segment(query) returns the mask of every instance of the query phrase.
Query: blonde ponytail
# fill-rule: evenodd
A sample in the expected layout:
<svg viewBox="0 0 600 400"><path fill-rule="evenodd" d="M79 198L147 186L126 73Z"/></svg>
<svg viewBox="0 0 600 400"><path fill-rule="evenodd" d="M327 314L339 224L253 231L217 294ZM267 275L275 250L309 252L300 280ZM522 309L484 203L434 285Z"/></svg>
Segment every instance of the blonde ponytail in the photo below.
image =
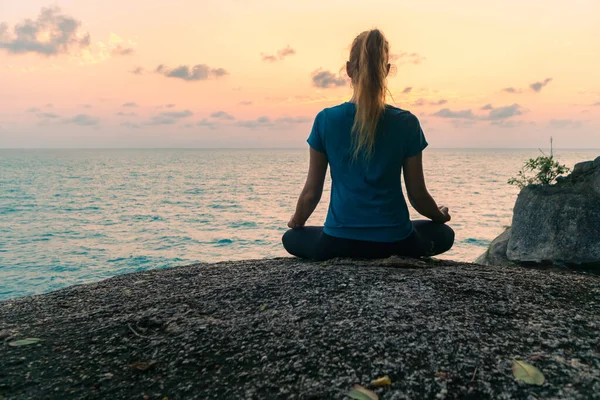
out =
<svg viewBox="0 0 600 400"><path fill-rule="evenodd" d="M378 29L361 33L354 41L351 50L348 66L354 88L354 97L356 101L356 113L352 130L354 147L353 155L355 159L361 154L368 158L373 153L377 128L381 116L385 109L386 94L387 90L386 79L388 73L389 43Z"/></svg>

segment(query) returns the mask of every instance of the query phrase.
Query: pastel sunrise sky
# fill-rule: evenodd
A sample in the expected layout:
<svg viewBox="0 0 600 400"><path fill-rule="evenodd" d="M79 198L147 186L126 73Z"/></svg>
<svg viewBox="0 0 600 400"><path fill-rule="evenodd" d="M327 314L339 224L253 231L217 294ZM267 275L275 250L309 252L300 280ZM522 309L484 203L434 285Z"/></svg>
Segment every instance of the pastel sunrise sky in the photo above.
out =
<svg viewBox="0 0 600 400"><path fill-rule="evenodd" d="M417 114L432 147L505 147L512 148L547 147L550 135L558 148L600 148L600 0L547 1L537 0L428 0L424 1L286 0L61 0L55 3L33 0L0 0L0 147L304 147L315 114L322 109L349 100L352 90L342 70L353 38L363 30L378 26L390 40L394 70L388 81L392 97L387 102Z"/></svg>

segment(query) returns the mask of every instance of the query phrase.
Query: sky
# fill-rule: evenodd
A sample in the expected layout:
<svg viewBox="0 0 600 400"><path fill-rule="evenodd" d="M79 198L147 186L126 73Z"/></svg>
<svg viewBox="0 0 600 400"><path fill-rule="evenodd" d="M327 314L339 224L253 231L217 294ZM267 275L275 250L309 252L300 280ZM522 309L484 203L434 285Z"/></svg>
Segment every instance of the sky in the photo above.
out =
<svg viewBox="0 0 600 400"><path fill-rule="evenodd" d="M126 0L61 0L57 2L0 0L0 148L19 148L276 147L304 147L315 116L321 109L349 100L353 91L343 70L352 40L362 31L378 27L390 41L393 69L388 79L388 103L409 110L417 116L432 148L534 148L547 146L551 135L557 148L600 148L600 2L596 0L547 1L535 0L452 0L405 1L305 0L296 2L276 0Z"/></svg>

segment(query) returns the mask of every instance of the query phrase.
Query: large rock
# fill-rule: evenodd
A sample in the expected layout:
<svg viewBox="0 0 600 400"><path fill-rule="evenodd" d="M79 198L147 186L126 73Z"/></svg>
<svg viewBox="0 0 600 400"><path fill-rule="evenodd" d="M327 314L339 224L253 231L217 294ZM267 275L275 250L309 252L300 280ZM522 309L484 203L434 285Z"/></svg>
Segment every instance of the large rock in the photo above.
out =
<svg viewBox="0 0 600 400"><path fill-rule="evenodd" d="M547 262L569 264L578 264L600 262L600 195L592 192L576 192L559 188L538 186L525 188L518 197L514 210L513 225L507 247L507 256L509 260L525 262Z"/></svg>
<svg viewBox="0 0 600 400"><path fill-rule="evenodd" d="M576 266L585 265L596 269L600 264L600 156L595 160L576 164L572 174L559 180L556 185L530 185L521 191L515 204L511 229L505 232L494 241L488 251L477 261L489 265L505 265L509 262L518 263L539 263Z"/></svg>
<svg viewBox="0 0 600 400"><path fill-rule="evenodd" d="M511 229L507 228L504 232L491 242L486 252L476 259L475 262L479 264L491 266L511 266L515 264L507 258L507 248L510 235Z"/></svg>

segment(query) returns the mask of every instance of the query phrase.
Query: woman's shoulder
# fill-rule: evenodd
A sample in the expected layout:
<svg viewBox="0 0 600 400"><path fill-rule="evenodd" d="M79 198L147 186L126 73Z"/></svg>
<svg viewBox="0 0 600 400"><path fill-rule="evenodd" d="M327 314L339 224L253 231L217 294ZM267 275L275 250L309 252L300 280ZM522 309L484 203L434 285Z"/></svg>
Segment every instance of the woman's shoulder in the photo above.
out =
<svg viewBox="0 0 600 400"><path fill-rule="evenodd" d="M335 115L336 114L344 114L355 109L355 105L349 102L345 102L334 106L324 108L319 114Z"/></svg>
<svg viewBox="0 0 600 400"><path fill-rule="evenodd" d="M331 120L335 120L341 118L350 117L354 117L355 106L351 103L346 102L341 104L325 108L318 112L316 116L316 120L325 120L323 119Z"/></svg>
<svg viewBox="0 0 600 400"><path fill-rule="evenodd" d="M386 105L385 117L398 122L410 124L419 124L418 118L414 114L407 110L403 109L387 104Z"/></svg>

